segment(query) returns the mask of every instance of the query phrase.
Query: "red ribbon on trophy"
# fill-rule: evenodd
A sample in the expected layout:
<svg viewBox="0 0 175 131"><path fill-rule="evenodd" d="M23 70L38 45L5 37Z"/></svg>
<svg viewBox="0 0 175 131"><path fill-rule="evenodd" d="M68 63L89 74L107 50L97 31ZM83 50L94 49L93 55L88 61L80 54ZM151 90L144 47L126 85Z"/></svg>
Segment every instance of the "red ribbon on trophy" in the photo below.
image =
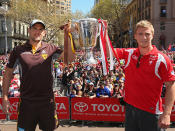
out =
<svg viewBox="0 0 175 131"><path fill-rule="evenodd" d="M100 19L98 19L99 26L100 40L100 46L102 59L103 75L107 75L109 72L109 66L107 57L109 56L110 60L110 70L113 70L114 66L113 55L114 53L114 55L119 63L120 63L119 60L118 56L117 56L116 52L115 52L109 37L108 35L107 28L107 21Z"/></svg>

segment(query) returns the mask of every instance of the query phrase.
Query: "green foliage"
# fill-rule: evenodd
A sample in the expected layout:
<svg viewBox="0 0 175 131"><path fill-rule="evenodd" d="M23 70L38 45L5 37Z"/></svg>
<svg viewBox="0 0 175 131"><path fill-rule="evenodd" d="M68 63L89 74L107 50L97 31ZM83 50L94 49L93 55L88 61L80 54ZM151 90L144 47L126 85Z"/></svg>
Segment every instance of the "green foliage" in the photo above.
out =
<svg viewBox="0 0 175 131"><path fill-rule="evenodd" d="M76 10L76 12L72 14L72 19L81 19L85 17L85 15L83 14L84 13L78 10Z"/></svg>
<svg viewBox="0 0 175 131"><path fill-rule="evenodd" d="M93 8L91 12L92 13L92 17L106 19L104 20L108 20L108 22L112 22L113 20L117 19L117 17L116 13L118 13L117 7L118 8L119 8L119 4L117 2L113 3L115 2L112 2L112 0L103 0Z"/></svg>
<svg viewBox="0 0 175 131"><path fill-rule="evenodd" d="M62 12L56 8L54 4L50 4L42 0L11 0L10 7L10 11L9 9L8 15L15 20L23 22L28 24L34 19L40 19L44 21L46 23L47 35L46 41L55 41L56 38L62 38L59 35L61 34L60 31L59 27L67 22L71 17L71 15L67 13L68 14L62 14L58 12ZM60 42L59 40L56 42Z"/></svg>
<svg viewBox="0 0 175 131"><path fill-rule="evenodd" d="M8 12L8 16L14 19L15 20L29 24L33 19L39 19L43 20L46 24L47 34L46 40L47 42L52 41L57 42L55 43L61 46L63 45L64 35L63 31L61 31L59 27L63 25L68 22L69 19L80 19L85 17L85 16L81 11L77 11L74 13L73 14L69 13L62 14L61 11L62 11L60 8L56 7L54 3L48 3L44 0L11 0L10 3L10 9Z"/></svg>
<svg viewBox="0 0 175 131"><path fill-rule="evenodd" d="M111 38L115 38L117 35L118 33L118 35L123 31L122 26L122 21L125 19L124 10L126 6L127 5L123 4L124 0L122 2L119 0L100 0L100 1L91 11L91 17L97 18L98 19L100 18L108 21L108 27L109 37ZM113 39L111 40L114 41Z"/></svg>

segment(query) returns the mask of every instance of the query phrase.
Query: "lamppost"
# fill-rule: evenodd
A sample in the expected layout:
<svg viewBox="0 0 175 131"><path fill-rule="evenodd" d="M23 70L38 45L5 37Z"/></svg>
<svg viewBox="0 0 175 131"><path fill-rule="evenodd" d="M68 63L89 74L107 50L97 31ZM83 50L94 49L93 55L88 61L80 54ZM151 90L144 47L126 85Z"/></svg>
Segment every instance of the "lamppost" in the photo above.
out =
<svg viewBox="0 0 175 131"><path fill-rule="evenodd" d="M6 18L8 7L8 2L2 2L2 7L0 7L0 11L3 12L4 16L3 30L5 33L4 37L5 35L5 55L7 56L8 47L7 38L7 18L6 20L7 16Z"/></svg>

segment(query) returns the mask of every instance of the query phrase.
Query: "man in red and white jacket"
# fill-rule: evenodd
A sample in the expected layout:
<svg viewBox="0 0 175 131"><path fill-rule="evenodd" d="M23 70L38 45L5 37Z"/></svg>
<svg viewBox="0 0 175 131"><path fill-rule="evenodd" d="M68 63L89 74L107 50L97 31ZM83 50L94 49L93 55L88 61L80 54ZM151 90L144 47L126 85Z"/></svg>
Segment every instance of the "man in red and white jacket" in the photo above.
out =
<svg viewBox="0 0 175 131"><path fill-rule="evenodd" d="M137 23L135 32L134 36L138 44L138 48L133 48L125 49L127 48L120 49L116 49L119 58L125 60L125 68L124 66L125 74L125 96L124 96L126 104L126 124L125 131L161 131L166 129L170 124L170 116L171 112L175 99L175 83L174 85L175 76L173 68L170 59L166 55L159 51L157 49L153 44L152 46L152 41L154 33L154 29L151 23L145 20L143 20ZM163 112L162 105L161 94L163 83L165 83L167 88L165 98L165 107Z"/></svg>

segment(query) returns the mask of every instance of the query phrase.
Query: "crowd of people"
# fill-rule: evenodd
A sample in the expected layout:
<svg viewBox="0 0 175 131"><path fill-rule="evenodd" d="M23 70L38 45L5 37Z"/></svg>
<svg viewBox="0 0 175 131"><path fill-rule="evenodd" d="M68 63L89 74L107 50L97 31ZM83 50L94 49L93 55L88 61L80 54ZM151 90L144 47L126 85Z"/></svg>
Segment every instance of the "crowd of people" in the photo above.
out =
<svg viewBox="0 0 175 131"><path fill-rule="evenodd" d="M19 97L20 95L20 79L19 72L15 70L13 74L13 80L12 78L11 83L9 89L9 97ZM0 98L2 94L2 88L3 76L5 68L6 65L9 57L9 54L6 55L8 56L2 55L0 57Z"/></svg>
<svg viewBox="0 0 175 131"><path fill-rule="evenodd" d="M60 91L62 93L64 90L64 95L70 96L71 98L74 97L87 97L91 98L96 97L100 98L103 97L117 97L119 98L123 96L123 92L125 76L123 71L121 67L117 61L116 60L115 70L112 71L106 76L103 75L100 57L97 58L98 63L93 65L82 64L84 63L82 59L78 58L73 62L63 69L61 64L57 67L58 72L56 71L56 77L61 78L62 83L63 85Z"/></svg>
<svg viewBox="0 0 175 131"><path fill-rule="evenodd" d="M64 66L63 62L59 61L55 61L54 65L53 65L55 77L55 79L57 79L62 82L61 83L60 90L56 90L54 91L56 96L59 96L59 94L63 94L64 96L77 97L87 97L91 98L96 97L115 97L120 98L123 96L123 92L125 76L123 71L117 60L115 66L115 70L111 71L110 72L107 76L103 76L102 68L101 63L100 57L97 57L98 64L90 65L85 64L81 57L77 57L74 62L66 66ZM13 74L13 78L10 85L9 90L9 97L19 97L20 95L20 77L17 70ZM2 76L7 62L6 59L1 59L1 63L0 74L1 72L0 79L0 85L2 85Z"/></svg>
<svg viewBox="0 0 175 131"><path fill-rule="evenodd" d="M100 56L100 52L96 53L96 59L99 63L92 65L83 64L85 63L80 55L76 57L75 61L70 64L66 66L65 66L61 60L58 61L58 60L54 62L53 67L54 69L55 79L61 83L60 90L56 89L54 90L55 96L70 96L71 98L76 97L87 97L91 98L98 97L98 98L105 97L114 97L118 98L122 100L124 93L123 88L124 90L124 85L125 75L122 67L124 66L124 63L121 59L120 63L115 59L114 58L115 64L114 70L109 72L108 76L104 76L102 70L102 65ZM19 97L20 95L20 76L17 70L13 74L13 78L10 85L9 90L9 97ZM3 55L0 56L0 97L2 94L2 85L3 75L7 61L8 60L9 54L7 56ZM174 65L175 62L175 51L165 50L161 51L166 54L171 60ZM163 98L165 93L166 88L167 87L163 86L162 95Z"/></svg>
<svg viewBox="0 0 175 131"><path fill-rule="evenodd" d="M7 57L4 55L0 55L0 97L2 94L2 87L3 75L7 61Z"/></svg>
<svg viewBox="0 0 175 131"><path fill-rule="evenodd" d="M103 75L101 61L99 54L100 53L95 53L99 55L96 58L98 62L97 64L91 65L84 64L84 61L83 61L81 56L77 56L74 62L66 66L64 65L62 61L56 61L53 65L54 70L55 78L57 81L61 82L60 90L56 89L54 90L55 96L70 96L71 98L76 97L87 97L91 98L98 97L98 98L103 97L115 97L121 99L122 99L124 91L123 92L124 86L125 75L122 67L124 63L122 60L120 63L115 59L115 66L113 71L110 71L108 75L106 76ZM18 71L17 71L13 73L13 78L10 85L9 92L9 97L19 97L20 95L20 77L18 73ZM5 55L1 55L0 58L0 97L2 93L2 88L1 90L2 84L3 74L7 61L8 57L5 57ZM169 56L173 63L174 63L175 57L175 53L172 51L162 51L165 53ZM165 88L164 86L163 88L162 97L164 96Z"/></svg>

